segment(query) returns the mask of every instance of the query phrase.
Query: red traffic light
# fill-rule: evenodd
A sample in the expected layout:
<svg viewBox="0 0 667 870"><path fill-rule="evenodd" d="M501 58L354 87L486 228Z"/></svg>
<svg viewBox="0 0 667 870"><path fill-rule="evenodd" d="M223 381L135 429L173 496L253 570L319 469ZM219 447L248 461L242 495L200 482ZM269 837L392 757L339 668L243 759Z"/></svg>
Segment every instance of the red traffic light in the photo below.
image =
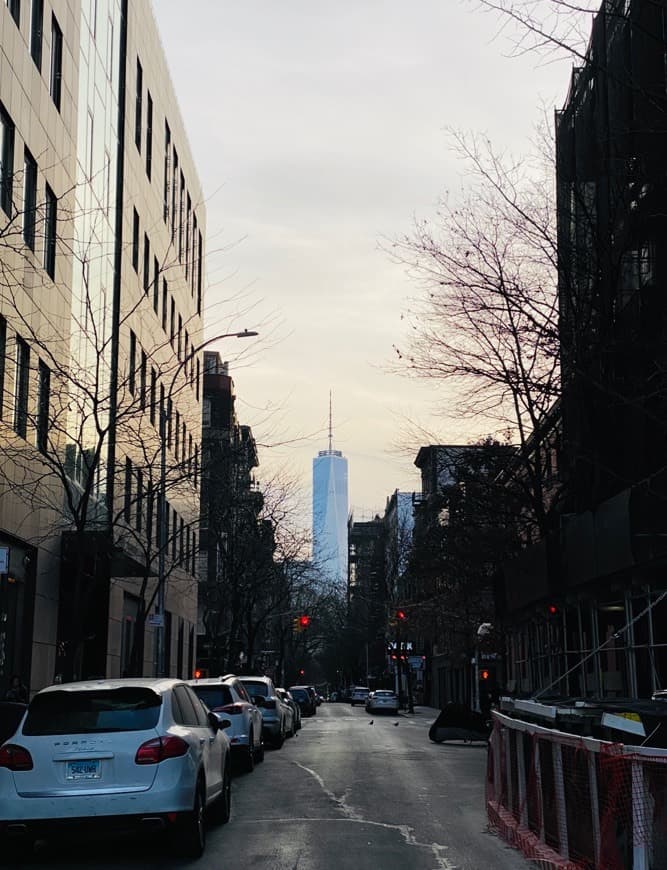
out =
<svg viewBox="0 0 667 870"><path fill-rule="evenodd" d="M487 670L485 669L480 672L480 679L483 680L488 680L491 673Z"/></svg>
<svg viewBox="0 0 667 870"><path fill-rule="evenodd" d="M198 669L194 671L194 678L196 679L200 679L202 675L201 670Z"/></svg>
<svg viewBox="0 0 667 870"><path fill-rule="evenodd" d="M302 668L300 669L299 670L299 676L304 676L305 672L306 671Z"/></svg>
<svg viewBox="0 0 667 870"><path fill-rule="evenodd" d="M307 615L301 615L299 618L299 626L303 629L308 627L310 623L310 617Z"/></svg>
<svg viewBox="0 0 667 870"><path fill-rule="evenodd" d="M400 609L398 609L395 615L397 620L401 621L405 621L407 618L407 616L404 610Z"/></svg>
<svg viewBox="0 0 667 870"><path fill-rule="evenodd" d="M552 603L548 605L547 609L549 616L554 616L558 614L559 610L557 605L553 603Z"/></svg>

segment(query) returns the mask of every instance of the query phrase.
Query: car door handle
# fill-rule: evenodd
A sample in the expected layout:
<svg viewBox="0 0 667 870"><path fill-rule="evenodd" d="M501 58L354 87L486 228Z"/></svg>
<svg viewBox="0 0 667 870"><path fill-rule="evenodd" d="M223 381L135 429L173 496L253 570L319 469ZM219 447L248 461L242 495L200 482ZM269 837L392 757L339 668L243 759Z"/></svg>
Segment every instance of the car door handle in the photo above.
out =
<svg viewBox="0 0 667 870"><path fill-rule="evenodd" d="M203 737L199 739L200 745L204 745L205 743L205 737L204 739Z"/></svg>

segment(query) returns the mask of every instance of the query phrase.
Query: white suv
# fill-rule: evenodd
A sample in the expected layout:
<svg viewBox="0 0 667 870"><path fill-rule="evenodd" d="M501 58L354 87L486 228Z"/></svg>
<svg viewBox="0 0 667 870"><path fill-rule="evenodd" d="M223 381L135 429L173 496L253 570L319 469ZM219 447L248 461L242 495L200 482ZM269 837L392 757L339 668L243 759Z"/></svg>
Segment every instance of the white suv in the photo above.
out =
<svg viewBox="0 0 667 870"><path fill-rule="evenodd" d="M249 772L253 770L256 762L261 762L264 757L264 747L262 737L262 728L263 722L261 710L253 703L240 680L232 674L216 678L206 678L187 681L194 692L213 713L232 722L225 730L229 738L233 757L239 759L242 769Z"/></svg>
<svg viewBox="0 0 667 870"><path fill-rule="evenodd" d="M358 703L366 705L370 690L368 687L360 686L356 686L351 691L350 699L351 707Z"/></svg>
<svg viewBox="0 0 667 870"><path fill-rule="evenodd" d="M164 831L173 834L174 847L189 857L200 857L205 847L204 809L211 808L220 822L228 821L231 801L229 742L223 730L227 722L209 713L189 687L181 680L130 678L54 685L35 694L15 734L0 749L0 835L5 855L8 848L23 854L36 838L88 828L107 832L131 830Z"/></svg>

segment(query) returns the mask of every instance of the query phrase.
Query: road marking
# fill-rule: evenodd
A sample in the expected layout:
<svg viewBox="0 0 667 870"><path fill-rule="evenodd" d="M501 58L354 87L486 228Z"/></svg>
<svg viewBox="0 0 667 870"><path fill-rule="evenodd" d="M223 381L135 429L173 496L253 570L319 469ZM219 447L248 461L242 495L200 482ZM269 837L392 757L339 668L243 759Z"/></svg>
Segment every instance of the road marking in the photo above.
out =
<svg viewBox="0 0 667 870"><path fill-rule="evenodd" d="M346 817L346 821L360 824L364 824L398 832L403 838L406 845L429 850L432 852L437 863L433 870L457 870L456 866L450 863L444 853L449 847L436 843L422 843L416 840L414 829L409 826L378 822L366 819L347 803L348 788L343 797L339 798L327 787L322 777L314 770L298 762L292 761L295 765L310 774L318 783L327 797L336 805ZM291 819L286 821L297 821Z"/></svg>

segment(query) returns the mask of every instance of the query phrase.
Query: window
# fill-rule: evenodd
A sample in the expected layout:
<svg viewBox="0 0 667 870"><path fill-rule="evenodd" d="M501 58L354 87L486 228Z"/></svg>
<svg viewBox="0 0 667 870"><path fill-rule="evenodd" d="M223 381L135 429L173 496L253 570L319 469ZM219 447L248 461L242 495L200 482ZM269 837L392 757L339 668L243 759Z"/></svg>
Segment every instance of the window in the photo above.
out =
<svg viewBox="0 0 667 870"><path fill-rule="evenodd" d="M197 272L197 313L201 315L202 293L202 275L203 253L203 244L201 232L198 232L198 249Z"/></svg>
<svg viewBox="0 0 667 870"><path fill-rule="evenodd" d="M144 293L148 294L150 283L150 243L147 234L144 234L144 245L143 252L144 250L143 263L143 277Z"/></svg>
<svg viewBox="0 0 667 870"><path fill-rule="evenodd" d="M14 161L14 124L0 104L0 205L8 216L12 218L12 196Z"/></svg>
<svg viewBox="0 0 667 870"><path fill-rule="evenodd" d="M135 525L136 531L140 533L142 531L143 519L143 477L142 472L139 468L137 471L137 493L136 502Z"/></svg>
<svg viewBox="0 0 667 870"><path fill-rule="evenodd" d="M167 225L169 221L169 187L170 165L171 139L171 132L168 124L165 120L165 140L164 163L164 175L163 198L163 219Z"/></svg>
<svg viewBox="0 0 667 870"><path fill-rule="evenodd" d="M124 518L128 525L131 521L132 487L132 463L130 458L126 456L125 465L125 475L124 498Z"/></svg>
<svg viewBox="0 0 667 870"><path fill-rule="evenodd" d="M36 421L36 447L43 453L47 452L49 421L50 393L50 369L40 360L38 366L37 420Z"/></svg>
<svg viewBox="0 0 667 870"><path fill-rule="evenodd" d="M157 257L154 257L153 270L153 307L156 314L158 313L159 307L159 263Z"/></svg>
<svg viewBox="0 0 667 870"><path fill-rule="evenodd" d="M183 328L182 317L179 313L178 318L177 345L177 356L180 362L182 351L182 338Z"/></svg>
<svg viewBox="0 0 667 870"><path fill-rule="evenodd" d="M41 71L42 55L43 27L43 14L44 0L32 0L31 7L30 49L31 56L38 70Z"/></svg>
<svg viewBox="0 0 667 870"><path fill-rule="evenodd" d="M48 275L53 279L55 278L56 244L57 220L57 198L47 183L45 191L45 228L44 251L44 267Z"/></svg>
<svg viewBox="0 0 667 870"><path fill-rule="evenodd" d="M139 396L140 400L140 406L142 410L146 407L147 370L147 353L142 349L141 352L140 375L140 385L139 383L140 392Z"/></svg>
<svg viewBox="0 0 667 870"><path fill-rule="evenodd" d="M173 150L172 173L172 184L171 207L171 240L174 241L176 229L176 198L178 182L179 166L178 155L175 148Z"/></svg>
<svg viewBox="0 0 667 870"><path fill-rule="evenodd" d="M134 270L138 273L139 263L139 247L140 225L139 216L135 207L133 210L133 231L132 254L132 262Z"/></svg>
<svg viewBox="0 0 667 870"><path fill-rule="evenodd" d="M168 289L167 280L163 277L162 288L162 329L166 332L167 325L168 307Z"/></svg>
<svg viewBox="0 0 667 870"><path fill-rule="evenodd" d="M176 322L175 301L173 297L171 299L170 324L170 342L173 349L175 340L176 328Z"/></svg>
<svg viewBox="0 0 667 870"><path fill-rule="evenodd" d="M28 411L29 373L30 355L27 343L17 335L16 340L16 361L14 395L14 420L13 427L15 432L22 438L26 438Z"/></svg>
<svg viewBox="0 0 667 870"><path fill-rule="evenodd" d="M173 402L171 397L168 397L167 402L167 431L166 435L167 439L167 445L170 450L172 446L173 418Z"/></svg>
<svg viewBox="0 0 667 870"><path fill-rule="evenodd" d="M2 418L4 403L4 389L5 373L6 347L7 325L5 318L0 315L0 418Z"/></svg>
<svg viewBox="0 0 667 870"><path fill-rule="evenodd" d="M37 166L36 162L27 148L24 150L24 195L23 234L25 243L30 250L34 251L35 247L36 208L37 188Z"/></svg>
<svg viewBox="0 0 667 870"><path fill-rule="evenodd" d="M195 489L198 485L199 469L199 446L197 445L195 446L194 463L194 483Z"/></svg>
<svg viewBox="0 0 667 870"><path fill-rule="evenodd" d="M180 179L179 200L178 217L178 259L182 264L183 252L184 224L184 210L185 188L185 181L183 172L180 172Z"/></svg>
<svg viewBox="0 0 667 870"><path fill-rule="evenodd" d="M135 142L138 150L141 151L142 106L143 82L143 74L142 65L137 57L136 72L136 87L135 110Z"/></svg>
<svg viewBox="0 0 667 870"><path fill-rule="evenodd" d="M147 116L146 139L146 153L145 157L146 163L146 172L149 179L151 179L152 167L152 136L153 114L153 103L151 95L149 91L147 91Z"/></svg>
<svg viewBox="0 0 667 870"><path fill-rule="evenodd" d="M86 131L87 139L86 162L85 170L89 180L92 180L93 176L94 158L94 119L91 111L89 110L87 114L87 126Z"/></svg>
<svg viewBox="0 0 667 870"><path fill-rule="evenodd" d="M192 539L192 559L191 572L194 577L196 574L196 564L197 542L197 537L195 532L193 530Z"/></svg>
<svg viewBox="0 0 667 870"><path fill-rule="evenodd" d="M211 427L211 402L210 398L204 398L203 402L202 413L202 423L203 427Z"/></svg>
<svg viewBox="0 0 667 870"><path fill-rule="evenodd" d="M179 554L179 564L183 564L184 560L184 520L181 516L180 520L179 531L179 546L178 550Z"/></svg>
<svg viewBox="0 0 667 870"><path fill-rule="evenodd" d="M130 331L129 365L129 390L132 395L134 395L136 390L136 362L137 342L135 333Z"/></svg>
<svg viewBox="0 0 667 870"><path fill-rule="evenodd" d="M172 513L172 527L171 552L172 560L176 561L177 545L178 521L177 514L175 510Z"/></svg>
<svg viewBox="0 0 667 870"><path fill-rule="evenodd" d="M151 369L150 398L150 419L151 423L155 424L156 418L157 383L157 374L156 370L153 366Z"/></svg>
<svg viewBox="0 0 667 870"><path fill-rule="evenodd" d="M6 0L6 4L9 10L11 15L15 22L18 28L20 25L20 0Z"/></svg>
<svg viewBox="0 0 667 870"><path fill-rule="evenodd" d="M174 448L175 458L177 462L179 457L180 437L180 414L177 410L175 420L175 444Z"/></svg>
<svg viewBox="0 0 667 870"><path fill-rule="evenodd" d="M195 385L196 393L196 398L199 402L200 392L200 361L201 360L197 359L196 364L196 381Z"/></svg>
<svg viewBox="0 0 667 870"><path fill-rule="evenodd" d="M51 40L50 93L51 97L58 111L60 111L61 103L62 81L62 55L63 41L62 32L54 15L52 15Z"/></svg>
<svg viewBox="0 0 667 870"><path fill-rule="evenodd" d="M190 264L190 233L191 217L192 211L190 194L187 195L186 215L185 238L185 278L188 280Z"/></svg>
<svg viewBox="0 0 667 870"><path fill-rule="evenodd" d="M197 232L198 223L196 215L193 213L192 235L191 272L191 296L193 296L196 288L197 261L196 260Z"/></svg>

